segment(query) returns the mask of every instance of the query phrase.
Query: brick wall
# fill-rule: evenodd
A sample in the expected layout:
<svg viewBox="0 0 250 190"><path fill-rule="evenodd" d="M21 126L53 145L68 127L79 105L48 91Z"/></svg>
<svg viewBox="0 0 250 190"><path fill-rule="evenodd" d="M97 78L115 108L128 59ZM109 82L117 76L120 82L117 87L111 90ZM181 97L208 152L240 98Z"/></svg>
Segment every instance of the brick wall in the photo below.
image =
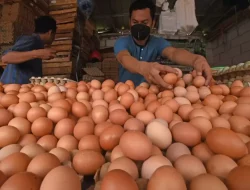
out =
<svg viewBox="0 0 250 190"><path fill-rule="evenodd" d="M208 62L209 62L211 66L221 66L234 65L243 62L250 61L250 19L246 19L246 20L240 23L222 35L217 39L213 41L208 43L206 49Z"/></svg>

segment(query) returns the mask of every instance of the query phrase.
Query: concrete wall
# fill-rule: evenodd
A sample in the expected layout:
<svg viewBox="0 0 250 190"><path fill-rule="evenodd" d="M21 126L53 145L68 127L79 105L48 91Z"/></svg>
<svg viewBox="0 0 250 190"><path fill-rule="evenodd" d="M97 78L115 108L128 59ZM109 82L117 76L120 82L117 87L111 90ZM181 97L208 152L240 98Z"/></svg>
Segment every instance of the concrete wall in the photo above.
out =
<svg viewBox="0 0 250 190"><path fill-rule="evenodd" d="M222 35L217 39L211 42L209 42L206 49L208 62L209 62L211 66L219 66L234 65L243 62L250 61L250 19L246 19L246 20L240 23L239 24Z"/></svg>

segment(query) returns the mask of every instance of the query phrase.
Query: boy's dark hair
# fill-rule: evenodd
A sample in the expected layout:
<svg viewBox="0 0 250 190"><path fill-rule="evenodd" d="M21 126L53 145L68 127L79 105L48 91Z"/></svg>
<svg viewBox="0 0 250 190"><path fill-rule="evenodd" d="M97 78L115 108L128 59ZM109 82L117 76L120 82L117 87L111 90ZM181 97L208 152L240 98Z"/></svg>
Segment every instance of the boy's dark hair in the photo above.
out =
<svg viewBox="0 0 250 190"><path fill-rule="evenodd" d="M133 2L130 6L129 13L131 18L131 16L133 11L147 9L145 8L149 8L150 10L151 16L153 20L155 17L156 9L156 5L151 1L153 0L137 0Z"/></svg>
<svg viewBox="0 0 250 190"><path fill-rule="evenodd" d="M42 16L36 19L35 20L35 33L46 33L50 31L51 30L55 33L57 28L55 19L49 16Z"/></svg>

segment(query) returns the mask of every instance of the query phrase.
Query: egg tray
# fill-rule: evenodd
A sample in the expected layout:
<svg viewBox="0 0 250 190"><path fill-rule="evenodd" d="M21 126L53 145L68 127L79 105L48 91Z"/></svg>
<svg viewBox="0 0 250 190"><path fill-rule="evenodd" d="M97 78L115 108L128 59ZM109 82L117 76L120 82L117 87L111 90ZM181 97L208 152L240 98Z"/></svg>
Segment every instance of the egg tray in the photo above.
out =
<svg viewBox="0 0 250 190"><path fill-rule="evenodd" d="M67 83L68 82L77 82L75 81L70 79L64 78L63 78L45 77L47 76L43 77L32 77L29 79L31 84L42 85L43 85L49 82L54 83L57 85L63 85Z"/></svg>

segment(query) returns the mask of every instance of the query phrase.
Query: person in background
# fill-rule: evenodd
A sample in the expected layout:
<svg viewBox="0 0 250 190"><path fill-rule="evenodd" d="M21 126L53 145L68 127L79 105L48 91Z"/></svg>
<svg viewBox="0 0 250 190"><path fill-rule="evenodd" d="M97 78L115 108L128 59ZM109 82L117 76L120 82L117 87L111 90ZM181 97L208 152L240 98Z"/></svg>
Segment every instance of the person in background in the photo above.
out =
<svg viewBox="0 0 250 190"><path fill-rule="evenodd" d="M120 82L124 82L128 80L132 80L136 86L145 81L145 80L150 83L162 86L162 87L172 89L171 85L165 83L160 74L164 74L168 72L176 73L176 70L168 66L162 65L154 61L160 56L170 59L171 61L181 65L192 66L196 71L198 75L205 75L206 79L206 85L208 85L212 79L212 75L210 67L206 59L202 56L191 53L183 49L179 49L172 47L168 41L163 38L150 35L151 30L155 24L155 18L156 6L152 1L146 0L137 0L131 4L129 12L130 12L130 19L131 35L119 38L116 42L114 49L117 59L120 63L119 72L119 78Z"/></svg>
<svg viewBox="0 0 250 190"><path fill-rule="evenodd" d="M14 46L5 52L2 57L2 63L7 65L1 77L1 82L5 84L25 84L29 83L29 80L32 76L37 77L42 77L42 60L48 60L54 58L56 55L56 51L52 49L48 48L44 48L45 45L51 45L55 38L56 31L57 27L56 26L56 21L52 17L48 16L41 16L35 20L35 30L33 34L29 36L25 35L20 37L15 43Z"/></svg>

